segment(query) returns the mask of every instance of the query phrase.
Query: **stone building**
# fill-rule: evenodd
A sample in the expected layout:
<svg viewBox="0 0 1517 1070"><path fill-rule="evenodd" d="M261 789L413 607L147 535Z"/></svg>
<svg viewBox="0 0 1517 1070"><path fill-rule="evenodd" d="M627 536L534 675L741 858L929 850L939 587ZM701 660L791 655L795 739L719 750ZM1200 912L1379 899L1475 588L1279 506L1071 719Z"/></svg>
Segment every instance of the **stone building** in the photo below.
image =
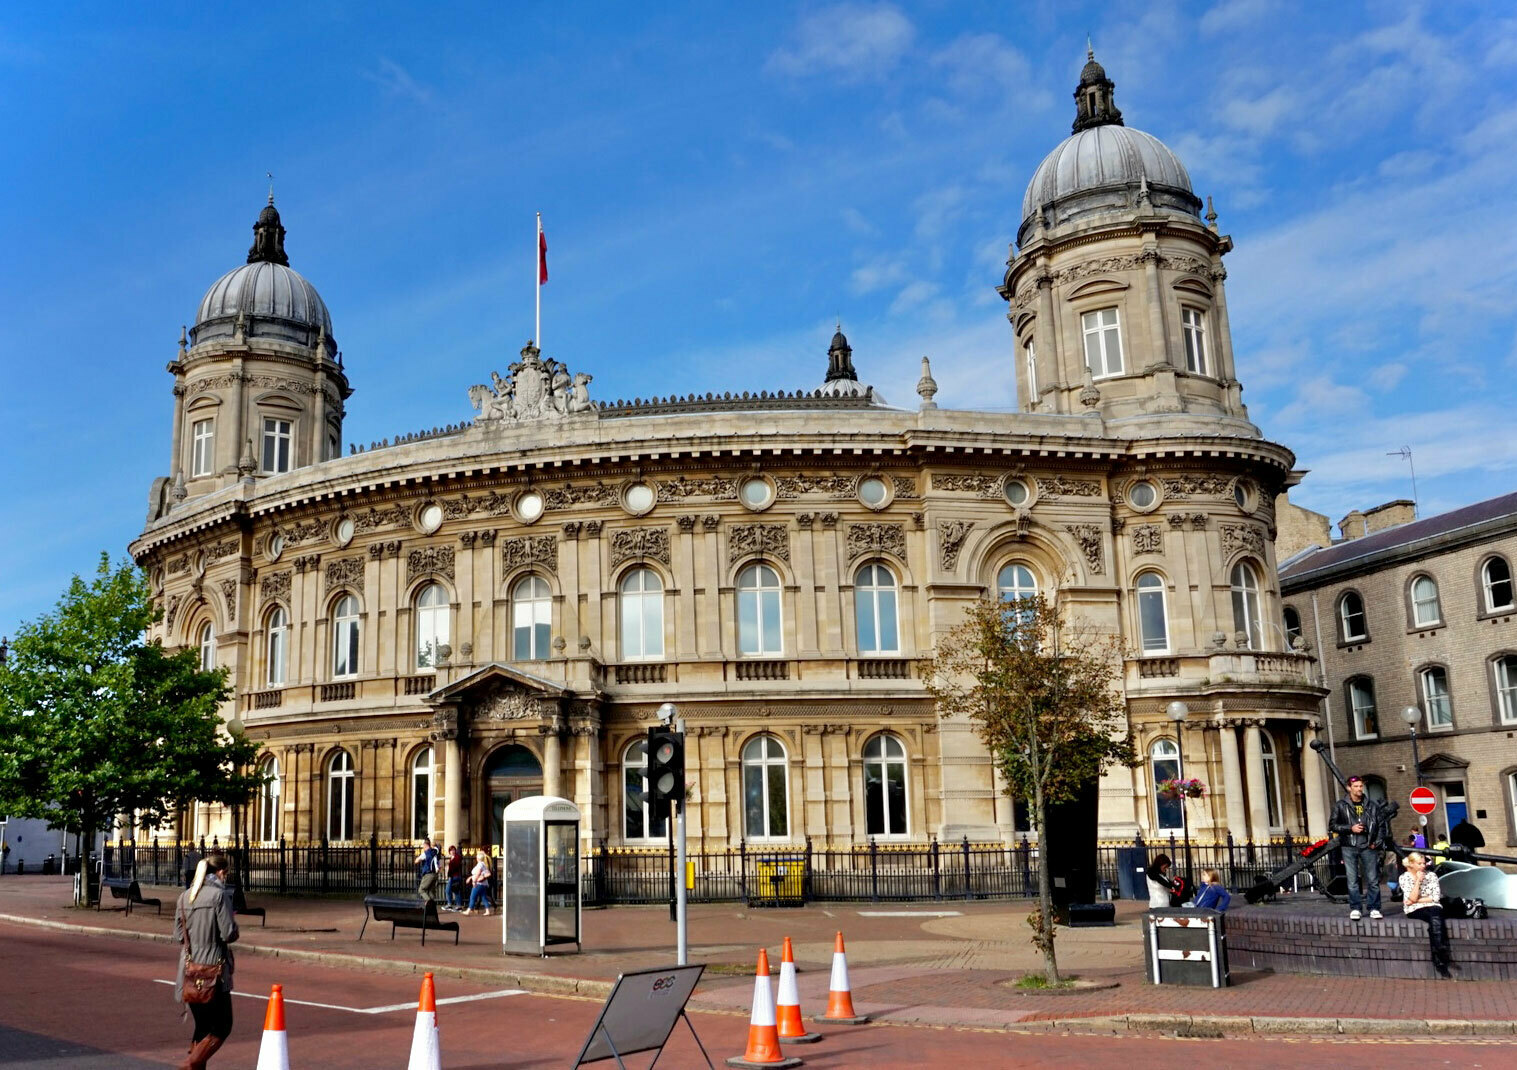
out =
<svg viewBox="0 0 1517 1070"><path fill-rule="evenodd" d="M1105 71L1092 58L1081 72L1074 129L1033 174L1004 280L1014 357L987 360L985 375L1013 375L1022 403L1015 413L941 409L925 357L915 406L892 407L859 380L848 339L835 334L820 388L593 401L590 378L527 345L505 372L467 389L473 420L337 456L349 382L322 300L287 264L278 212L265 207L248 261L212 286L176 359L173 454L134 552L166 610L156 634L231 670L237 717L263 746L271 783L250 821L254 837L303 840L443 833L450 843L494 838L504 803L527 793L564 794L582 807L587 838L616 845L660 842L641 800L642 736L660 702L675 700L688 725L692 838L705 845L812 841L819 846L950 837L1010 840L1018 821L966 716L932 706L919 664L974 599L1042 591L1131 648L1121 676L1143 763L1104 778L1099 812L1104 836L1159 835L1179 828L1179 809L1154 799L1153 782L1182 770L1214 788L1189 814L1201 839L1323 831L1324 797L1313 751L1320 694L1310 656L1290 649L1281 628L1274 548L1274 500L1292 481L1293 455L1249 423L1234 368L1222 262L1232 244L1195 194L1181 160L1158 139L1124 125ZM1178 698L1191 712L1179 733L1163 711ZM193 828L218 827L224 816L197 809Z"/></svg>
<svg viewBox="0 0 1517 1070"><path fill-rule="evenodd" d="M1397 831L1409 831L1415 819L1406 806L1407 795L1418 782L1409 727L1401 712L1416 706L1420 774L1440 800L1430 825L1444 833L1464 815L1480 827L1489 845L1517 846L1517 613L1512 570L1517 558L1517 494L1509 494L1417 521L1411 501L1398 501L1364 512L1352 511L1340 523L1342 541L1304 550L1282 564L1281 579L1287 628L1318 649L1329 692L1325 700L1336 759L1345 772L1366 776L1371 791L1402 801L1405 817Z"/></svg>

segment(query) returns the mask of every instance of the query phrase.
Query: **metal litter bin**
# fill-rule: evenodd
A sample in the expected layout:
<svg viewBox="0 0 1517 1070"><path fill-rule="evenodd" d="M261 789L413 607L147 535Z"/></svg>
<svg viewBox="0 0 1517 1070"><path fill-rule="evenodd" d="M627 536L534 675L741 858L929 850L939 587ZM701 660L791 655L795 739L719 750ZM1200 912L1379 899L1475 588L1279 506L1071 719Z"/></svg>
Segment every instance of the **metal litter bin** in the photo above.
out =
<svg viewBox="0 0 1517 1070"><path fill-rule="evenodd" d="M1151 983L1220 988L1229 985L1229 971L1225 940L1225 914L1211 909L1174 908L1149 910L1144 919L1144 940L1146 975Z"/></svg>
<svg viewBox="0 0 1517 1070"><path fill-rule="evenodd" d="M749 899L753 906L783 907L803 906L805 899L805 857L800 855L762 856L755 859L755 879L749 884Z"/></svg>

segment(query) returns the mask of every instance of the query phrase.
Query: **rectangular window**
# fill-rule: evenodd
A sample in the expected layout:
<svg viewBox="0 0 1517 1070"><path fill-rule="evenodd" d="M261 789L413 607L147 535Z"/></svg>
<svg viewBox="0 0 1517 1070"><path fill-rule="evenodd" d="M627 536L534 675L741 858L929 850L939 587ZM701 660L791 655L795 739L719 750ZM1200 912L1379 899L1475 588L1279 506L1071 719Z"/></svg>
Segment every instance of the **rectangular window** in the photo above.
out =
<svg viewBox="0 0 1517 1070"><path fill-rule="evenodd" d="M214 436L212 419L196 420L192 426L192 476L199 477L212 475L214 458Z"/></svg>
<svg viewBox="0 0 1517 1070"><path fill-rule="evenodd" d="M1025 354L1027 374L1030 395L1029 402L1034 403L1039 399L1039 386L1037 372L1035 346L1030 340L1025 347Z"/></svg>
<svg viewBox="0 0 1517 1070"><path fill-rule="evenodd" d="M1517 723L1517 657L1508 656L1500 659L1495 663L1495 679L1500 717L1503 723Z"/></svg>
<svg viewBox="0 0 1517 1070"><path fill-rule="evenodd" d="M1446 671L1440 667L1433 667L1421 671L1421 684L1428 729L1448 728L1452 726L1451 703Z"/></svg>
<svg viewBox="0 0 1517 1070"><path fill-rule="evenodd" d="M271 418L265 418L263 425L262 473L273 474L288 472L291 465L292 421Z"/></svg>
<svg viewBox="0 0 1517 1070"><path fill-rule="evenodd" d="M1355 739L1378 738L1378 720L1372 688L1367 680L1353 680L1348 683L1348 697L1353 723Z"/></svg>
<svg viewBox="0 0 1517 1070"><path fill-rule="evenodd" d="M1081 317L1086 363L1095 379L1123 374L1124 369L1117 308L1107 308L1084 313Z"/></svg>
<svg viewBox="0 0 1517 1070"><path fill-rule="evenodd" d="M1182 309L1182 324L1187 370L1200 375L1209 375L1205 318L1205 313L1198 309L1186 307Z"/></svg>

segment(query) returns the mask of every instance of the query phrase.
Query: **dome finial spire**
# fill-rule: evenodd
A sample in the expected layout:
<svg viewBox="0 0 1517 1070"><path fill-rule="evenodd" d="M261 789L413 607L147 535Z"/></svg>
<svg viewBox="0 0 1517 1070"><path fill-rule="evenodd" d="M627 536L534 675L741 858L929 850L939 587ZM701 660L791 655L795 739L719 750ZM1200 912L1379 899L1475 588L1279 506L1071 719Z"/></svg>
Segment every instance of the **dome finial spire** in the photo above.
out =
<svg viewBox="0 0 1517 1070"><path fill-rule="evenodd" d="M857 381L857 375L851 360L852 349L842 331L839 317L836 333L833 338L828 352L829 360L826 382L841 380Z"/></svg>
<svg viewBox="0 0 1517 1070"><path fill-rule="evenodd" d="M286 231L281 222L279 214L273 203L273 193L271 184L268 204L261 211L253 228L255 239L247 258L247 263L266 262L288 266L289 262L284 246Z"/></svg>
<svg viewBox="0 0 1517 1070"><path fill-rule="evenodd" d="M1088 35L1087 40L1087 60L1081 72L1079 83L1074 93L1077 106L1077 115L1072 127L1072 134L1093 127L1105 125L1123 125L1123 118L1114 101L1114 84L1094 57L1093 46Z"/></svg>
<svg viewBox="0 0 1517 1070"><path fill-rule="evenodd" d="M268 205L274 206L274 177L271 171L266 173L269 182Z"/></svg>

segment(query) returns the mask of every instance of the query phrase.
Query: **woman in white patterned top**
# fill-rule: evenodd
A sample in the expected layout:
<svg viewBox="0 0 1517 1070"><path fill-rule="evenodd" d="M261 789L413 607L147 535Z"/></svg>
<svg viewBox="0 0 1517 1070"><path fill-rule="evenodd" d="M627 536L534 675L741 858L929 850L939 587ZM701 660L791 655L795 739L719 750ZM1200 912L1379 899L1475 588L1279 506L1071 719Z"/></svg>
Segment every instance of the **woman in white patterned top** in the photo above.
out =
<svg viewBox="0 0 1517 1070"><path fill-rule="evenodd" d="M1403 894L1403 911L1407 918L1423 921L1428 925L1432 959L1439 976L1446 979L1451 977L1449 970L1450 952L1441 900L1441 892L1437 876L1428 868L1426 858L1421 852L1413 851L1404 856L1405 872L1400 876L1399 884Z"/></svg>

